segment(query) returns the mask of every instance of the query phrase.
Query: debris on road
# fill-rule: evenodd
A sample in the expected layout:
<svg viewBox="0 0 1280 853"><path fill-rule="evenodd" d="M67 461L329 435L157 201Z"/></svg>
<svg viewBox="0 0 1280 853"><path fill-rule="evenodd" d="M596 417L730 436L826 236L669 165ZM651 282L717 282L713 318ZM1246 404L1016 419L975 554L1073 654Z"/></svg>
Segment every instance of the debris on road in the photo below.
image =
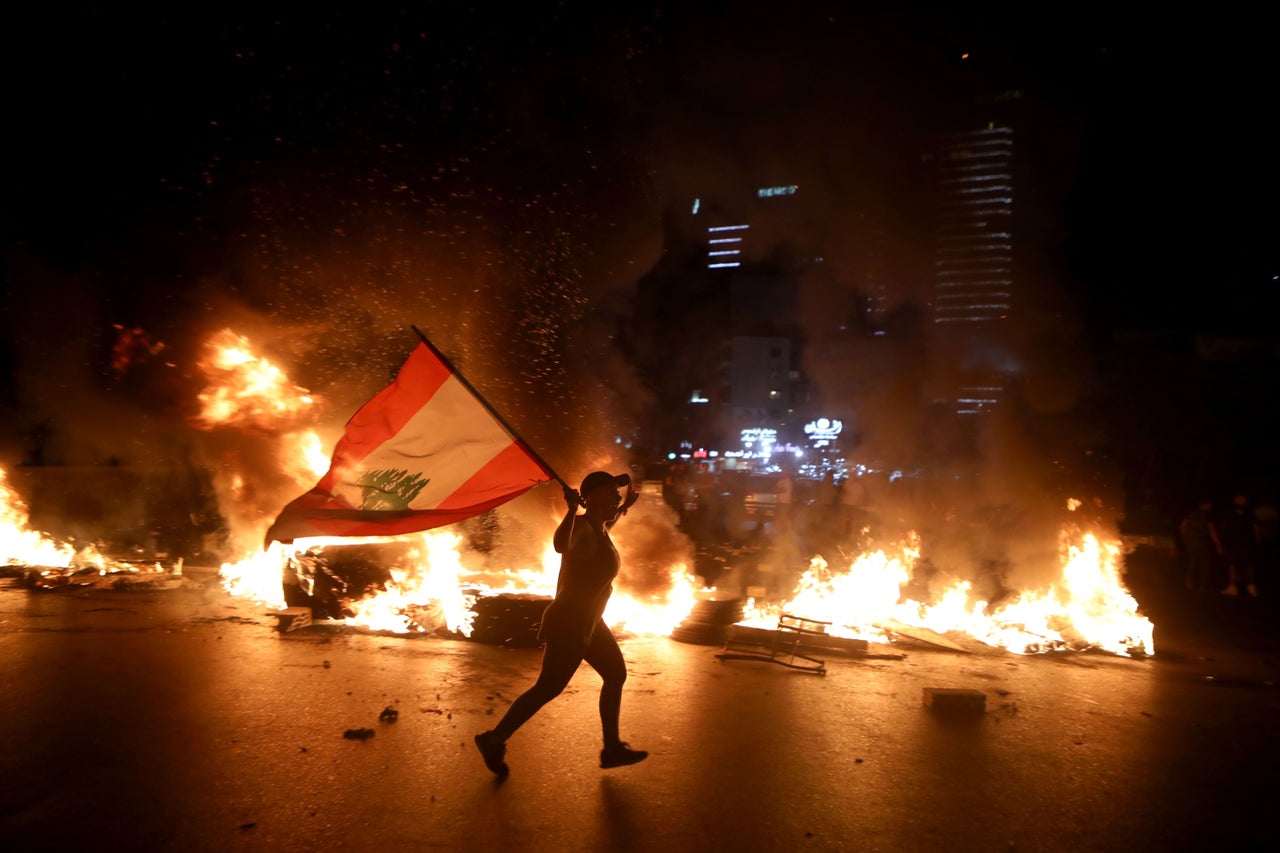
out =
<svg viewBox="0 0 1280 853"><path fill-rule="evenodd" d="M361 728L357 729L347 729L342 736L347 739L365 741L375 736L374 730L369 728Z"/></svg>
<svg viewBox="0 0 1280 853"><path fill-rule="evenodd" d="M398 719L398 710L388 705L379 715L379 721L394 722Z"/></svg>
<svg viewBox="0 0 1280 853"><path fill-rule="evenodd" d="M277 629L282 633L291 632L310 625L312 621L312 610L308 607L297 606L299 607L289 607L273 613L277 620Z"/></svg>
<svg viewBox="0 0 1280 853"><path fill-rule="evenodd" d="M777 629L767 632L768 639L763 641L757 637L746 637L740 629L746 626L733 626L727 639L722 653L716 656L721 660L740 660L768 662L803 671L822 675L826 673L825 661L806 653L816 650L818 642L829 638L826 632L829 622L808 619L783 613L779 616Z"/></svg>
<svg viewBox="0 0 1280 853"><path fill-rule="evenodd" d="M924 687L923 692L923 703L925 707L938 711L952 712L981 713L985 712L985 705L986 695L983 691L967 688Z"/></svg>

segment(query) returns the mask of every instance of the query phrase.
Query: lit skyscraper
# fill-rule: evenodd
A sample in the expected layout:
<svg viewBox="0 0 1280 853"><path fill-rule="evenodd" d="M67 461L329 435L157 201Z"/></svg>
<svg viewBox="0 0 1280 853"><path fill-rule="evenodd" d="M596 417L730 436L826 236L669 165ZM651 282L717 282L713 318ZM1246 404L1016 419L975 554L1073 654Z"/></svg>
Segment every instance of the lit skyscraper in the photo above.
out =
<svg viewBox="0 0 1280 853"><path fill-rule="evenodd" d="M1014 201L1013 168L1014 141L1012 128L991 124L982 129L945 135L937 154L936 180L939 205L934 266L934 323L985 323L1006 318L1011 308L1014 279L1013 205Z"/></svg>

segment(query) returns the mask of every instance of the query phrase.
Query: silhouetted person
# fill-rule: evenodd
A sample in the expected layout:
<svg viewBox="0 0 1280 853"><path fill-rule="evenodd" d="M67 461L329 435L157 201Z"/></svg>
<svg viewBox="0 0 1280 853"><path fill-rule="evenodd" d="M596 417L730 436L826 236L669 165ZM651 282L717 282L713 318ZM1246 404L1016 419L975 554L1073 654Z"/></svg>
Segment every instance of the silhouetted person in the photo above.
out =
<svg viewBox="0 0 1280 853"><path fill-rule="evenodd" d="M1223 556L1228 568L1229 585L1221 592L1226 595L1237 595L1242 581L1251 596L1258 596L1255 580L1254 569L1255 556L1258 543L1257 527L1246 496L1238 495L1234 498L1231 511L1222 522L1219 531Z"/></svg>
<svg viewBox="0 0 1280 853"><path fill-rule="evenodd" d="M790 470L784 469L779 476L776 486L776 499L773 523L773 533L777 549L782 556L785 564L789 565L792 558L795 545L794 522L794 477Z"/></svg>
<svg viewBox="0 0 1280 853"><path fill-rule="evenodd" d="M534 685L516 698L496 727L474 737L487 768L502 777L509 771L504 759L507 740L548 702L561 693L584 660L603 678L599 704L604 746L599 756L602 769L638 763L648 755L645 751L631 749L619 736L619 717L623 685L627 677L626 666L618 644L602 618L621 560L607 532L639 497L628 476L595 471L584 478L578 493L565 489L566 515L554 534L553 545L563 556L555 598L543 615L539 637L545 643L541 671ZM627 487L625 503L618 488ZM585 506L585 514L577 516L578 506Z"/></svg>
<svg viewBox="0 0 1280 853"><path fill-rule="evenodd" d="M1206 590L1212 582L1212 573L1214 557L1223 551L1212 516L1212 503L1207 499L1202 499L1180 520L1179 533L1186 561L1186 584L1188 589L1200 591Z"/></svg>
<svg viewBox="0 0 1280 853"><path fill-rule="evenodd" d="M840 504L841 538L847 540L856 534L860 534L867 517L867 490L865 485L856 474L850 473L844 479L840 488Z"/></svg>
<svg viewBox="0 0 1280 853"><path fill-rule="evenodd" d="M1256 567L1257 583L1261 590L1271 592L1276 581L1276 576L1280 569L1280 511L1274 491L1268 490L1261 495L1253 513L1258 539L1258 547Z"/></svg>

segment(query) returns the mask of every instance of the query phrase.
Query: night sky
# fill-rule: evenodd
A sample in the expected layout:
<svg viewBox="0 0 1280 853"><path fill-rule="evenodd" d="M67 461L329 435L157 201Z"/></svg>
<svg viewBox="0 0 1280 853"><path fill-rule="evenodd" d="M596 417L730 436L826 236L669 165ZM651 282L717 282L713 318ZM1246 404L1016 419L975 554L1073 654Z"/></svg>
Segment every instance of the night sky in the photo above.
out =
<svg viewBox="0 0 1280 853"><path fill-rule="evenodd" d="M40 422L66 424L103 407L182 419L184 378L139 369L132 378L106 377L100 366L119 326L140 328L166 345L164 357L182 374L206 333L230 324L263 342L301 384L328 394L338 422L404 357L411 322L425 329L528 424L532 439L550 441L564 423L596 428L581 400L584 387L621 421L642 421L651 402L613 336L628 321L636 286L663 256L662 212L702 192L792 180L795 174L851 190L910 169L935 118L973 91L1020 87L1054 111L1063 162L1042 165L1060 200L1063 241L1053 267L1090 340L1106 339L1113 329L1169 329L1274 339L1277 283L1273 64L1256 20L1131 15L1103 5L1012 11L983 6L949 12L850 12L839 3L599 4L466 5L303 13L26 11L6 28L8 154L3 207L6 403L12 457ZM587 444L609 433L609 423L582 438Z"/></svg>

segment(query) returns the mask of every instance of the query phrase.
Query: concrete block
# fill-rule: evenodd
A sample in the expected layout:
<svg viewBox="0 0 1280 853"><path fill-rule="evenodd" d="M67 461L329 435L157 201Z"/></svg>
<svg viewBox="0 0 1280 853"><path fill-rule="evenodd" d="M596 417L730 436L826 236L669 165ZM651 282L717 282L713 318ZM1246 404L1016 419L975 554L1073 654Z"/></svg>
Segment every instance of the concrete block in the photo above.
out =
<svg viewBox="0 0 1280 853"><path fill-rule="evenodd" d="M290 632L305 627L311 623L312 617L312 610L307 607L291 607L274 613L277 619L277 629L282 633Z"/></svg>
<svg viewBox="0 0 1280 853"><path fill-rule="evenodd" d="M984 713L986 696L983 691L967 688L924 687L923 692L923 706L939 711L975 713Z"/></svg>

